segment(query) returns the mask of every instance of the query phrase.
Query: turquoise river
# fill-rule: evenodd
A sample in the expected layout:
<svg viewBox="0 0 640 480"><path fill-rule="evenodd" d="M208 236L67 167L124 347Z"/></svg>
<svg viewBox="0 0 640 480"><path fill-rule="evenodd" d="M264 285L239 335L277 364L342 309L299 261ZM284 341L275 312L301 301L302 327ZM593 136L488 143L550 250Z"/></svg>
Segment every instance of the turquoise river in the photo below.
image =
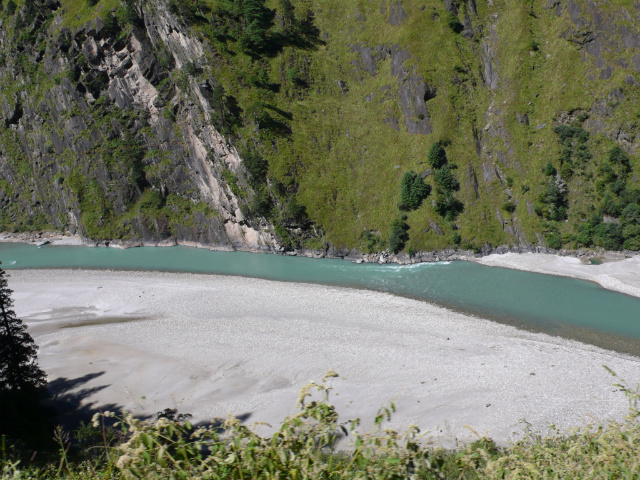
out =
<svg viewBox="0 0 640 480"><path fill-rule="evenodd" d="M4 269L72 268L165 271L247 276L282 281L311 283L367 289L386 292L427 301L463 312L491 319L523 328L581 340L597 345L640 355L640 299L609 291L592 282L486 266L461 261L401 266L393 264L358 264L342 260L318 259L238 252L218 252L186 247L146 247L126 249L53 246L38 248L32 245L0 242L0 260Z"/></svg>

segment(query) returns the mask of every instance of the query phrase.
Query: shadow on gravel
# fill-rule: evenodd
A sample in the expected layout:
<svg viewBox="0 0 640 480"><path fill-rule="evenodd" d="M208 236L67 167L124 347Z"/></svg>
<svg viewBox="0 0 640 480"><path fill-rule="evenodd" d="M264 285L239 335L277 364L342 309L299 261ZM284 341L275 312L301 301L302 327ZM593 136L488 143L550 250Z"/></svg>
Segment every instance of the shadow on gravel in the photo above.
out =
<svg viewBox="0 0 640 480"><path fill-rule="evenodd" d="M70 430L75 428L81 421L89 423L94 414L107 411L120 412L124 409L122 406L114 403L98 405L96 402L88 402L86 401L91 395L108 387L110 385L101 385L82 388L88 383L102 376L106 372L102 371L88 374L77 378L59 378L48 383L48 390L51 398L45 402L57 412L57 424L61 425L65 430ZM144 419L149 418L143 416L138 418Z"/></svg>

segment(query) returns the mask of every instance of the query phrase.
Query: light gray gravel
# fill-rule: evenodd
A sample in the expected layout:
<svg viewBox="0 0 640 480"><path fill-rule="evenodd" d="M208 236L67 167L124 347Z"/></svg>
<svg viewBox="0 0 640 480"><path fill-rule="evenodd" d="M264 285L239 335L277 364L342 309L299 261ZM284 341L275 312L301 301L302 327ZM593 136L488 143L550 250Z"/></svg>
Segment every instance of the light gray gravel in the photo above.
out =
<svg viewBox="0 0 640 480"><path fill-rule="evenodd" d="M445 444L476 438L470 427L503 443L521 434L525 420L539 430L553 424L563 429L591 422L623 418L627 412L626 398L612 384L617 381L601 366L605 364L634 387L640 381L639 359L566 340L527 332L478 318L467 316L425 303L376 292L311 285L284 283L238 277L168 273L55 270L11 271L10 286L15 292L17 314L28 323L40 347L40 363L51 378L75 378L91 373L105 372L79 388L106 386L86 399L96 405L115 403L136 413L151 413L173 406L200 419L250 413L247 423L263 421L276 425L292 410L300 388L311 380L318 380L331 368L342 377L333 381L334 401L345 419L359 417L369 423L379 408L394 400L398 409L391 424L401 428L413 423L430 432L435 441Z"/></svg>

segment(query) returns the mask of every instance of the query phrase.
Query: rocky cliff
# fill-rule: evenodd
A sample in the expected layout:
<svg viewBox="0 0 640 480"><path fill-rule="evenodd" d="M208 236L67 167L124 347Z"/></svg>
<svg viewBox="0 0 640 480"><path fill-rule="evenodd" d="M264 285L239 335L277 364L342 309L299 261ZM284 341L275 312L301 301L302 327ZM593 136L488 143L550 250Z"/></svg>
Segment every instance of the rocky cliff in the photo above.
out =
<svg viewBox="0 0 640 480"><path fill-rule="evenodd" d="M184 75L179 85L170 77L171 72L202 58L204 46L189 34L163 2L127 6L131 22L127 25L110 12L72 30L64 25L63 7L58 1L36 2L36 11L31 17L25 6L12 19L5 20L2 32L3 64L0 75L3 84L2 113L4 122L0 188L3 224L32 229L49 225L79 233L89 239L126 242L191 242L246 249L278 249L270 222L256 214L247 219L241 209L252 195L238 151L211 121L212 84Z"/></svg>
<svg viewBox="0 0 640 480"><path fill-rule="evenodd" d="M638 144L640 81L640 9L633 1L539 0L419 0L360 2L264 0L37 0L20 6L12 0L2 4L0 31L0 122L0 228L18 230L50 228L72 231L94 241L203 244L227 248L273 251L311 249L413 252L458 248L479 250L489 245L511 245L521 249L601 247L611 250L640 250L640 204Z"/></svg>

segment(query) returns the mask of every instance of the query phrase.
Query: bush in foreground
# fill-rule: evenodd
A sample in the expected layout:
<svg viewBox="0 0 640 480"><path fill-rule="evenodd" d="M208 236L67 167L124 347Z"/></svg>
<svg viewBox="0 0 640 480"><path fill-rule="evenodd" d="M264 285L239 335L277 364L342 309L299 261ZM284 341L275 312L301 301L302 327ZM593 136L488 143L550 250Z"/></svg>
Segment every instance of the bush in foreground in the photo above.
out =
<svg viewBox="0 0 640 480"><path fill-rule="evenodd" d="M118 422L126 440L114 447L103 446L109 452L104 461L74 464L67 461L67 446L60 440L60 461L48 466L21 468L20 464L7 459L4 451L1 463L3 478L112 479L332 479L538 479L639 478L640 429L638 405L639 393L618 385L630 398L630 414L625 422L579 429L563 434L555 431L548 438L532 432L516 443L502 449L484 437L458 450L430 448L415 426L402 433L382 427L394 408L380 410L371 433L360 433L358 420L341 422L329 399L330 387L313 383L303 388L298 401L298 413L286 419L272 437L262 437L231 417L221 426L195 427L188 423L161 418L155 422L143 422L125 414ZM351 438L351 450L342 452L335 451L334 444L344 434ZM97 427L104 425L104 418L114 414L94 417Z"/></svg>

